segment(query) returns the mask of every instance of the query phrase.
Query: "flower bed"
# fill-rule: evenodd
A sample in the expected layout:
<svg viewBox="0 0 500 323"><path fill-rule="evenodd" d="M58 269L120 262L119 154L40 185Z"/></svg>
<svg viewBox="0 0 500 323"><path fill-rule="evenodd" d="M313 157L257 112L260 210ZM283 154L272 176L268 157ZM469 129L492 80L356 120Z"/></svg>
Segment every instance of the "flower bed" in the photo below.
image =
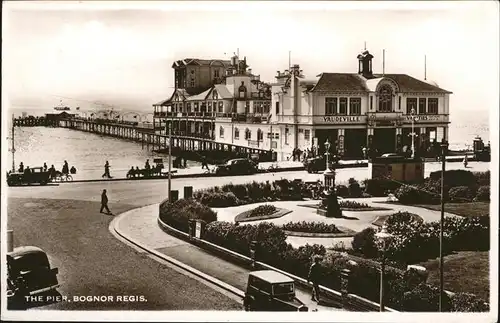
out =
<svg viewBox="0 0 500 323"><path fill-rule="evenodd" d="M358 212L367 211L385 211L390 210L392 209L381 207L377 207L369 206L369 205L365 203L361 203L354 201L344 200L340 200L339 205L343 211L360 211ZM298 206L311 208L318 209L326 209L326 208L322 203L319 203L315 204L299 204Z"/></svg>
<svg viewBox="0 0 500 323"><path fill-rule="evenodd" d="M338 233L342 232L333 224L327 224L320 222L309 222L303 221L301 222L289 222L283 225L282 228L287 231L301 232L314 233Z"/></svg>
<svg viewBox="0 0 500 323"><path fill-rule="evenodd" d="M235 222L245 222L263 220L279 218L291 212L292 211L282 208L278 208L273 205L265 204L267 205L262 205L256 208L243 212L239 214L235 217Z"/></svg>

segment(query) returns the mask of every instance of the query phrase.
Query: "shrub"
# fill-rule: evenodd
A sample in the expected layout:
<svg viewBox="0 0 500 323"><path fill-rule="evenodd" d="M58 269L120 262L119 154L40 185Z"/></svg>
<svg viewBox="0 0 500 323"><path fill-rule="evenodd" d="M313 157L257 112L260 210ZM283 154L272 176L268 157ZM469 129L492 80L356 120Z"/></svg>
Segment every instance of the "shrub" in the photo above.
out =
<svg viewBox="0 0 500 323"><path fill-rule="evenodd" d="M491 181L490 176L490 171L485 171L487 172L473 172L473 174L476 179L476 184L479 186L490 186Z"/></svg>
<svg viewBox="0 0 500 323"><path fill-rule="evenodd" d="M476 201L490 201L490 186L488 185L486 186L480 186L477 191L476 195L474 199Z"/></svg>
<svg viewBox="0 0 500 323"><path fill-rule="evenodd" d="M476 185L477 181L476 177L472 172L465 170L457 169L459 170L449 170L445 171L444 178L445 185L450 187L463 186L471 187ZM442 171L434 171L436 172L431 172L429 178L434 181L441 181L441 175Z"/></svg>
<svg viewBox="0 0 500 323"><path fill-rule="evenodd" d="M195 199L201 203L210 207L227 207L236 206L241 204L239 199L231 192L217 192L201 191L197 191L195 195L194 194Z"/></svg>
<svg viewBox="0 0 500 323"><path fill-rule="evenodd" d="M336 188L336 194L341 197L348 197L349 195L349 190L347 186L343 185L337 185Z"/></svg>
<svg viewBox="0 0 500 323"><path fill-rule="evenodd" d="M395 197L399 200L400 203L407 204L431 204L439 202L439 197L426 190L427 189L417 186L403 185L397 189L395 193Z"/></svg>
<svg viewBox="0 0 500 323"><path fill-rule="evenodd" d="M217 221L217 214L208 207L192 199L181 199L172 203L167 201L162 203L160 206L160 219L167 224L172 226L177 229L187 233L190 219L199 219L209 223Z"/></svg>
<svg viewBox="0 0 500 323"><path fill-rule="evenodd" d="M398 183L391 180L383 179L369 179L365 181L365 191L366 193L376 197L382 197L387 196L387 192L393 192L402 185Z"/></svg>
<svg viewBox="0 0 500 323"><path fill-rule="evenodd" d="M283 225L282 227L284 230L297 232L316 233L337 233L342 232L333 224L327 224L320 222L309 222L303 221L301 222L289 222Z"/></svg>
<svg viewBox="0 0 500 323"><path fill-rule="evenodd" d="M408 311L425 312L434 312L439 311L439 297L440 293L439 288L426 284L420 284L410 291L403 293L403 306L404 310ZM449 311L451 308L451 304L449 296L445 293L442 298L443 302L443 311Z"/></svg>
<svg viewBox="0 0 500 323"><path fill-rule="evenodd" d="M451 310L457 312L485 312L489 311L489 305L483 300L477 296L473 294L469 293L464 293L460 292L455 294L451 296L451 303L452 307Z"/></svg>
<svg viewBox="0 0 500 323"><path fill-rule="evenodd" d="M449 199L453 202L469 202L474 198L475 194L475 192L470 188L466 186L457 186L449 189L448 193Z"/></svg>
<svg viewBox="0 0 500 323"><path fill-rule="evenodd" d="M349 196L353 198L356 198L361 197L362 193L361 187L359 183L354 178L350 178L348 182L349 187L348 185Z"/></svg>
<svg viewBox="0 0 500 323"><path fill-rule="evenodd" d="M276 208L274 205L266 204L257 207L250 212L248 217L254 217L271 215L275 213L277 209Z"/></svg>
<svg viewBox="0 0 500 323"><path fill-rule="evenodd" d="M354 201L339 201L339 204L341 208L361 209L370 208L370 206L369 205L365 203L361 203Z"/></svg>
<svg viewBox="0 0 500 323"><path fill-rule="evenodd" d="M376 258L379 252L375 243L375 235L376 231L373 227L369 227L355 234L352 241L352 247L355 252L360 254L368 258Z"/></svg>

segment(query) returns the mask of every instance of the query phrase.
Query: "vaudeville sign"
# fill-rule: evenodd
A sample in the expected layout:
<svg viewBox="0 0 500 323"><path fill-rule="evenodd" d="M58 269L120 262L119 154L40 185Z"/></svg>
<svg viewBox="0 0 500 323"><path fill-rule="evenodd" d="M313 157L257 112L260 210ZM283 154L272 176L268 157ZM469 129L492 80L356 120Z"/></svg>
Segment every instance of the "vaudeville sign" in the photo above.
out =
<svg viewBox="0 0 500 323"><path fill-rule="evenodd" d="M324 120L325 122L340 123L357 123L361 121L360 117L358 116L324 116Z"/></svg>

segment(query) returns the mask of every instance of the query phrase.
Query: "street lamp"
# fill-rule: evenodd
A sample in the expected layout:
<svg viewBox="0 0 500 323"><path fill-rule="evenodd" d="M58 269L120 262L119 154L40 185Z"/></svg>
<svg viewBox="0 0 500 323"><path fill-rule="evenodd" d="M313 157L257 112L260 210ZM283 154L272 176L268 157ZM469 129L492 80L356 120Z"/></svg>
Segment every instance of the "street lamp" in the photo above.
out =
<svg viewBox="0 0 500 323"><path fill-rule="evenodd" d="M381 260L380 283L380 312L384 312L384 285L385 263L385 253L390 241L394 236L388 232L386 226L384 225L380 232L376 233L375 236L378 242L381 249L382 256Z"/></svg>
<svg viewBox="0 0 500 323"><path fill-rule="evenodd" d="M412 125L412 134L411 132L412 138L412 142L411 147L412 154L411 156L413 160L415 157L415 136L416 136L414 128L414 124L418 119L419 118L415 116L415 110L413 107L410 112Z"/></svg>
<svg viewBox="0 0 500 323"><path fill-rule="evenodd" d="M443 139L441 143L442 162L441 183L441 205L440 228L440 234L439 243L440 241L439 256L440 283L439 306L439 311L442 312L442 308L443 302L442 300L444 291L444 269L443 246L443 240L444 212L444 206L445 202L444 197L444 182L446 155L448 147L448 142Z"/></svg>
<svg viewBox="0 0 500 323"><path fill-rule="evenodd" d="M328 139L327 139L325 143L324 142L325 148L326 164L326 170L330 169L329 164L329 150L331 145Z"/></svg>
<svg viewBox="0 0 500 323"><path fill-rule="evenodd" d="M167 116L165 119L165 126L168 127L168 139L169 143L168 148L168 198L169 202L173 202L171 200L171 175L172 155L172 148L171 150L172 144L172 133L173 119L173 114L171 113L169 114L172 116L171 120L170 125L169 127L167 120ZM171 107L170 105L170 109L171 111Z"/></svg>

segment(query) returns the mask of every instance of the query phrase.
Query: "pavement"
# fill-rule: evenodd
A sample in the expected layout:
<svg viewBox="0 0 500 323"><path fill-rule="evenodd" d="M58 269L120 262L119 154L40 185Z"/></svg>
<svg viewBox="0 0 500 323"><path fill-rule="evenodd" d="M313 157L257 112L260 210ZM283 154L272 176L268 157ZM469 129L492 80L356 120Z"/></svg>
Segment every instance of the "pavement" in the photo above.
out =
<svg viewBox="0 0 500 323"><path fill-rule="evenodd" d="M196 246L168 234L161 230L157 223L158 215L158 203L147 206L131 210L121 214L115 219L112 227L119 235L140 248L157 255L168 261L173 259L177 264L181 263L184 269L191 272L201 272L212 277L214 284L218 284L219 286L228 285L238 290L236 293L243 293L246 288L246 284L250 270L217 257ZM296 287L297 297L303 301L310 310L327 311L342 311L342 309L317 304L311 300L311 292L300 287Z"/></svg>

